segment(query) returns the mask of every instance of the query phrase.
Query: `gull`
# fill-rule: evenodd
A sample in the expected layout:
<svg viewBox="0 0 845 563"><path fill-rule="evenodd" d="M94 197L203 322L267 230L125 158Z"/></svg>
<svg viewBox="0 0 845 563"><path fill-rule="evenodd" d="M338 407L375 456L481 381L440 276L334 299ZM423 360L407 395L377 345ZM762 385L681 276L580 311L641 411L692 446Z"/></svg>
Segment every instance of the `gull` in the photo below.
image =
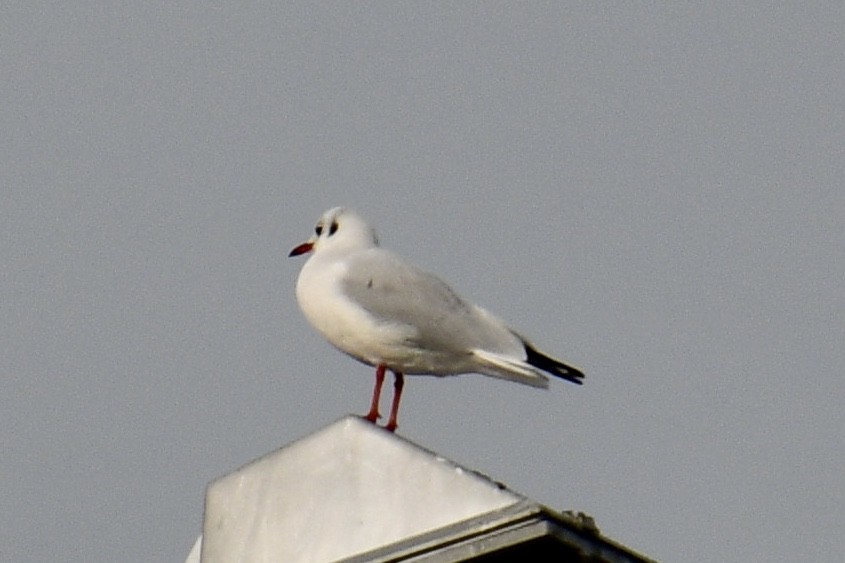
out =
<svg viewBox="0 0 845 563"><path fill-rule="evenodd" d="M399 404L406 374L443 376L477 373L540 388L548 388L546 373L580 385L584 376L580 370L545 354L491 313L459 296L441 279L380 246L374 229L354 211L336 206L320 216L311 238L291 250L290 257L312 253L301 269L296 285L296 298L307 320L334 347L363 363L376 368L376 380L369 411L363 418L375 424L378 418L381 391L387 369L394 373L394 393L386 430L396 431Z"/></svg>

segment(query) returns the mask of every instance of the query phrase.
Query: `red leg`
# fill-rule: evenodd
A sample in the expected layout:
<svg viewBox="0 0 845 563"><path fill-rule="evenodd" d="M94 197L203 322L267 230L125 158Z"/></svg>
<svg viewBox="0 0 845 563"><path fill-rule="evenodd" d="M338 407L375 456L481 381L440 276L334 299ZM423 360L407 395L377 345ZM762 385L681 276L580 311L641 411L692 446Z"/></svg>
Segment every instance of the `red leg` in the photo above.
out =
<svg viewBox="0 0 845 563"><path fill-rule="evenodd" d="M372 400L370 409L368 414L363 417L369 421L375 423L380 416L379 412L380 395L385 376L386 366L379 364L376 370L376 377L375 386L373 392Z"/></svg>
<svg viewBox="0 0 845 563"><path fill-rule="evenodd" d="M389 420L385 427L389 432L394 432L398 426L397 421L399 405L404 384L404 378L402 372L394 372L395 377L394 386L394 392L391 409Z"/></svg>

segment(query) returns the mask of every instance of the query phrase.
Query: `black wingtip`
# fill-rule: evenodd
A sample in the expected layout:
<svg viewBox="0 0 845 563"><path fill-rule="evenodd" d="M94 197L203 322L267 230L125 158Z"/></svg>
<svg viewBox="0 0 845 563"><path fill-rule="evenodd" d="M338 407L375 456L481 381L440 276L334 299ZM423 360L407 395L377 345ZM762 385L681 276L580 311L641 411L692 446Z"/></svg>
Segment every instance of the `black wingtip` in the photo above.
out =
<svg viewBox="0 0 845 563"><path fill-rule="evenodd" d="M524 341L526 356L526 362L531 365L548 373L579 385L583 384L584 374L579 369L575 368L543 354Z"/></svg>

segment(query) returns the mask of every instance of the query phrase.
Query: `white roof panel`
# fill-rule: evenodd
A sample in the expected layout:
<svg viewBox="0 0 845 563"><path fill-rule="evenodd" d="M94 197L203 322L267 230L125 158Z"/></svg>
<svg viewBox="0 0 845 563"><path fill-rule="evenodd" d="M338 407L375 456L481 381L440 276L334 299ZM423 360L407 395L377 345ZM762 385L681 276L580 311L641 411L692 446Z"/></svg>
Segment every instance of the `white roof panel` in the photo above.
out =
<svg viewBox="0 0 845 563"><path fill-rule="evenodd" d="M315 562L342 559L528 500L494 482L357 417L348 416L313 434L265 456L211 483L207 489L202 551L202 563L302 561Z"/></svg>

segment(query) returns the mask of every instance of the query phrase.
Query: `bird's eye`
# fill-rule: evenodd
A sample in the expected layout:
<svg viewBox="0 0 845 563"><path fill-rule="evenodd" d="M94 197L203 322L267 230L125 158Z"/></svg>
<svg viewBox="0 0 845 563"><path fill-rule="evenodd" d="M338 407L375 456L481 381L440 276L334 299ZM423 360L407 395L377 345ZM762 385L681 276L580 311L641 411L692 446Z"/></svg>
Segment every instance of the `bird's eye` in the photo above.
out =
<svg viewBox="0 0 845 563"><path fill-rule="evenodd" d="M315 228L315 232L318 237L320 236L323 230L323 228L322 224L317 224Z"/></svg>
<svg viewBox="0 0 845 563"><path fill-rule="evenodd" d="M330 226L329 232L329 236L333 235L338 229L338 224L335 220Z"/></svg>

